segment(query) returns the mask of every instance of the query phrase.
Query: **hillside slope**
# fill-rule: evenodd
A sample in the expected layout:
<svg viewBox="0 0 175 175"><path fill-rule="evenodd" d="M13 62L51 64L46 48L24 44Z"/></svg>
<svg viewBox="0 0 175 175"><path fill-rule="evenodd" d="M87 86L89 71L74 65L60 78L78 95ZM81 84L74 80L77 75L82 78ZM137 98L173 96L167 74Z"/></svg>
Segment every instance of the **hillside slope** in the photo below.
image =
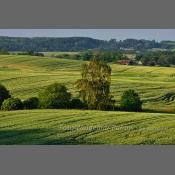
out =
<svg viewBox="0 0 175 175"><path fill-rule="evenodd" d="M85 62L82 61L70 60L55 58L28 56L6 55L8 56L0 56L0 83L4 84L11 91L13 96L25 99L32 96L37 96L39 90L52 83L55 81L66 84L75 97L77 94L76 92L77 90L74 85L75 81L80 78L80 72L81 64ZM174 99L175 85L175 68L155 67L131 66L124 66L120 65L112 64L112 93L117 101L116 105L118 104L120 97L124 90L129 89L133 89L137 91L140 95L144 103L143 104L144 109L153 110L172 112L175 111L175 103Z"/></svg>

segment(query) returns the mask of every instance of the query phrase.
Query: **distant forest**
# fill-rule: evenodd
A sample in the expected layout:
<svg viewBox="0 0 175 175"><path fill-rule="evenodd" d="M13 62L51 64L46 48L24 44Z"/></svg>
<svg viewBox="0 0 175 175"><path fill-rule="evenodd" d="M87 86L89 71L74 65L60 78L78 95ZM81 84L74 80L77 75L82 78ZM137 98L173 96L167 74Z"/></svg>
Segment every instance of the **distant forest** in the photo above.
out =
<svg viewBox="0 0 175 175"><path fill-rule="evenodd" d="M32 38L18 37L12 37L0 36L0 50L2 49L6 49L9 51L32 51L39 52L64 51L64 52L68 51L72 51L103 50L111 50L115 51L122 50L133 50L142 51L151 49L155 48L164 49L175 49L175 41L166 41L156 42L155 40L149 41L151 40L144 40L128 39L121 41L122 40L118 41L116 39L112 39L108 41L95 39L86 37L65 37L61 38L45 37L36 37Z"/></svg>

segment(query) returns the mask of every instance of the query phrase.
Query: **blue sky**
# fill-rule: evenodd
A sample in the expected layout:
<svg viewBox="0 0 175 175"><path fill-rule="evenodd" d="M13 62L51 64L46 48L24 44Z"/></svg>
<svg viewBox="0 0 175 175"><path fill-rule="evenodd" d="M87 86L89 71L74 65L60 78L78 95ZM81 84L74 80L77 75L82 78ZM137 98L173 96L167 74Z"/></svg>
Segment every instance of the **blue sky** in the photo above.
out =
<svg viewBox="0 0 175 175"><path fill-rule="evenodd" d="M9 36L28 37L71 37L75 36L90 37L98 39L108 40L112 38L114 38L118 40L122 40L127 38L142 39L154 40L158 41L165 40L171 40L175 41L175 29L0 29L0 36Z"/></svg>

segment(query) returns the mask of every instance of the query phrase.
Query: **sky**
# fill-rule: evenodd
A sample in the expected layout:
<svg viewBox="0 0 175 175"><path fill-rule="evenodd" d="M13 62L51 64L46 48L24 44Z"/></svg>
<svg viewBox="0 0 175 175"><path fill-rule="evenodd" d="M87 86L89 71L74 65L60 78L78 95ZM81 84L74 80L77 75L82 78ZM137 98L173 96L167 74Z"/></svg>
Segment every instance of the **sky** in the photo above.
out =
<svg viewBox="0 0 175 175"><path fill-rule="evenodd" d="M105 40L115 39L119 40L123 40L127 38L140 39L157 40L155 41L170 40L175 41L175 29L0 29L0 36L24 37L76 37L74 36L83 37L88 37Z"/></svg>

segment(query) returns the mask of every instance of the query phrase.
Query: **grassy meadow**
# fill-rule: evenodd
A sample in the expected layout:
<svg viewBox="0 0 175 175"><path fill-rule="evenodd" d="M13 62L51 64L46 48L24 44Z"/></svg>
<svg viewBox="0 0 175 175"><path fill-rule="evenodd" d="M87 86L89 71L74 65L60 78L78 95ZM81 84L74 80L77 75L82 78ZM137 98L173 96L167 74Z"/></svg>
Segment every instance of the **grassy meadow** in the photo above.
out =
<svg viewBox="0 0 175 175"><path fill-rule="evenodd" d="M116 101L117 106L119 103L120 97L124 90L129 89L133 89L140 94L143 104L143 108L145 112L136 113L126 112L89 111L83 110L29 110L4 112L0 111L0 144L175 144L175 129L172 127L175 126L175 68L156 67L136 66L127 66L111 64L112 70L112 81L111 89ZM29 56L25 55L0 55L0 82L8 88L13 96L23 99L30 97L36 96L41 89L54 82L64 83L76 98L77 92L74 86L74 82L80 78L80 68L83 61L53 58ZM96 129L77 130L75 126L95 126L103 127L114 126L117 130L109 128L106 130ZM73 127L73 130L63 129L66 126ZM125 129L126 126L130 128ZM146 129L141 130L142 127Z"/></svg>
<svg viewBox="0 0 175 175"><path fill-rule="evenodd" d="M104 111L74 110L24 110L20 111L0 112L0 144L110 144L175 144L175 128L174 130L175 122L175 114L147 113L118 112L113 112L109 111L103 112Z"/></svg>

